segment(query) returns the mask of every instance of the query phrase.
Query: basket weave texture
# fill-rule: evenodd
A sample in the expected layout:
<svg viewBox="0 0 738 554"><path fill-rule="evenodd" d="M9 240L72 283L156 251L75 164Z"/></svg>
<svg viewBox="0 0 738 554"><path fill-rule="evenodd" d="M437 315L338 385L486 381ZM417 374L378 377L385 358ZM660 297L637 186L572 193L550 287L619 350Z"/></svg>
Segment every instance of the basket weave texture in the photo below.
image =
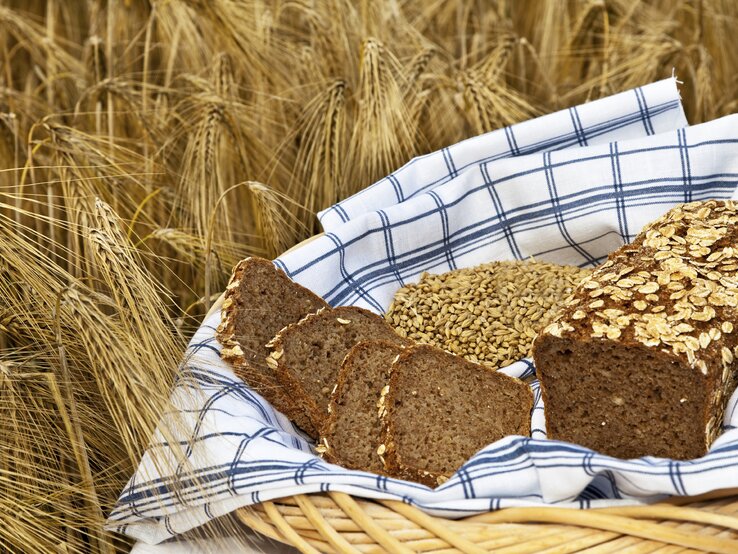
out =
<svg viewBox="0 0 738 554"><path fill-rule="evenodd" d="M657 552L663 554L705 552L738 553L738 488L696 497L675 498L654 505L585 510L554 508L510 508L457 520L432 517L409 505L396 501L377 501L358 499L343 493L300 495L239 509L236 515L241 522L259 533L293 546L305 553L428 553L436 554L493 552L503 554L543 553L548 554L586 553L591 554L621 553L636 554Z"/></svg>

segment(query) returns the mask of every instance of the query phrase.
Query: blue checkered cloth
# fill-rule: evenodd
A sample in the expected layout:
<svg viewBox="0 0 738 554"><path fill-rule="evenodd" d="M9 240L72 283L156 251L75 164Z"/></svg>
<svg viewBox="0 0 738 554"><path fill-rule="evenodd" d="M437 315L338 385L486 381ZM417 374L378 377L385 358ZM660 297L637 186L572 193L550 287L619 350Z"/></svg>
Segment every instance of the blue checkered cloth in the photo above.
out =
<svg viewBox="0 0 738 554"><path fill-rule="evenodd" d="M730 399L722 433L706 457L689 462L649 458L618 460L572 444L546 440L542 405L536 382L531 437L510 436L488 446L475 455L448 481L436 489L360 471L350 471L322 461L292 424L234 375L229 365L221 361L215 331L221 314L207 318L193 338L171 396L176 410L165 414L151 444L109 518L109 527L149 543L161 541L246 505L301 493L339 491L362 497L404 500L436 516L459 517L504 507L545 504L580 508L653 501L668 495L690 495L738 485L738 393ZM274 261L290 276L336 305L358 305L380 312L387 308L397 287L417 279L422 271L440 272L494 260L529 258L590 267L602 261L608 253L634 237L642 226L679 202L712 198L731 198L738 186L738 115L701 125L652 134L644 127L640 138L481 162L445 182L406 201L362 214ZM502 370L520 378L534 373L531 360L522 360Z"/></svg>
<svg viewBox="0 0 738 554"><path fill-rule="evenodd" d="M405 201L439 186L480 164L503 158L598 144L656 134L687 126L680 101L675 77L665 80L487 133L414 159L373 185L319 213L318 217L325 231L330 231L355 217Z"/></svg>

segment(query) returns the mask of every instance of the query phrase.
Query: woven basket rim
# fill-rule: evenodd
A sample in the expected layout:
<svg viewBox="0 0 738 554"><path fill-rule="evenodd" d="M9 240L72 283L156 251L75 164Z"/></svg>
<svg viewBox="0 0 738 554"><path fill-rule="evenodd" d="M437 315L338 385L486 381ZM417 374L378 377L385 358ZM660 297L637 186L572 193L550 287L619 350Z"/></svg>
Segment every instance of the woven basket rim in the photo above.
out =
<svg viewBox="0 0 738 554"><path fill-rule="evenodd" d="M416 508L398 501L382 501L359 498L339 492L292 496L239 509L235 514L239 521L256 532L311 554L319 553L395 552L405 554L419 552L462 552L466 553L497 552L617 552L627 547L640 547L649 552L669 545L675 551L738 553L738 487L692 497L674 497L652 505L603 508L585 510L551 507L507 508L458 520L451 520L430 516Z"/></svg>

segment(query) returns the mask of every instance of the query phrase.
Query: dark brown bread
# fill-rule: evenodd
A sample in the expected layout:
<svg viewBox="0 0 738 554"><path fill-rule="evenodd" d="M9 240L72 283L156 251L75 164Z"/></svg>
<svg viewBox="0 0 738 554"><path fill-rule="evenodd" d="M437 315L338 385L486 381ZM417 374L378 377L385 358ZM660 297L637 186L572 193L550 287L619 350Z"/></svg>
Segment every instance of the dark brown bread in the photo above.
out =
<svg viewBox="0 0 738 554"><path fill-rule="evenodd" d="M275 407L291 419L308 434L315 438L316 432L300 405L292 400L290 394L282 388L266 361L269 351L266 345L283 328L328 305L325 301L308 290L289 279L284 272L275 267L269 260L252 257L242 261L236 266L226 291L222 311L222 319L217 331L217 338L224 347L221 354L222 358L232 364L237 375L241 378Z"/></svg>
<svg viewBox="0 0 738 554"><path fill-rule="evenodd" d="M351 349L341 365L336 386L331 396L329 412L320 446L324 450L323 457L328 461L352 469L356 469L378 473L384 473L384 467L381 459L376 452L382 438L382 422L378 412L378 405L382 391L388 383L390 371L393 361L402 351L402 347L395 343L386 341L366 341L358 344Z"/></svg>
<svg viewBox="0 0 738 554"><path fill-rule="evenodd" d="M548 437L577 443L614 457L629 458L649 455L677 459L692 459L704 455L720 430L726 401L736 386L735 358L738 334L734 329L738 311L738 211L732 201L708 201L680 205L644 228L631 245L624 246L609 256L608 260L576 288L568 305L534 342L534 356L542 389Z"/></svg>
<svg viewBox="0 0 738 554"><path fill-rule="evenodd" d="M462 464L483 447L508 435L530 436L530 416L534 398L529 387L521 381L428 345L418 345L407 348L393 365L389 386L382 398L384 427L384 444L379 446L378 453L384 456L385 467L388 474L435 487L452 475Z"/></svg>
<svg viewBox="0 0 738 554"><path fill-rule="evenodd" d="M341 364L350 349L363 340L385 340L398 344L405 344L410 341L397 335L382 317L357 307L339 307L334 309L325 309L310 315L281 331L269 345L273 350L268 360L283 387L299 402L315 429L322 430L328 416L328 406L331 393L337 381Z"/></svg>

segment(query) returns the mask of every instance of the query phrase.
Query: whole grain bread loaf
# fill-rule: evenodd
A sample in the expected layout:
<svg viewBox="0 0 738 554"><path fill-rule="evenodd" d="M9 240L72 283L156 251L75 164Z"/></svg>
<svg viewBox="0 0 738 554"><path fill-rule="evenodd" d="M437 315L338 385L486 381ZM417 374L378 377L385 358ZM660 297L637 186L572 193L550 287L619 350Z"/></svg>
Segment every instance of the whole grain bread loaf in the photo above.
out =
<svg viewBox="0 0 738 554"><path fill-rule="evenodd" d="M221 357L233 365L234 372L275 407L291 419L308 434L315 437L316 431L299 404L294 401L289 391L284 390L277 380L272 369L266 362L269 351L266 345L283 328L328 305L323 299L289 279L285 273L274 266L269 260L252 257L239 262L226 289L221 322L217 330L217 338L223 346Z"/></svg>
<svg viewBox="0 0 738 554"><path fill-rule="evenodd" d="M329 407L329 413L319 446L323 451L323 457L328 461L352 469L356 469L378 473L384 473L384 466L376 451L382 441L382 421L379 415L378 406L382 391L388 383L392 364L402 351L403 347L394 342L380 340L360 342L352 348L346 356L341 365L336 386L331 396Z"/></svg>
<svg viewBox="0 0 738 554"><path fill-rule="evenodd" d="M692 459L704 455L720 431L726 400L735 389L737 376L735 361L738 333L734 329L738 315L738 210L732 201L706 201L679 205L644 228L634 241L611 254L607 261L577 287L565 307L534 342L534 358L541 383L548 437L573 442L613 456L628 458L649 455L677 459Z"/></svg>
<svg viewBox="0 0 738 554"><path fill-rule="evenodd" d="M332 309L323 309L282 330L268 345L273 350L267 361L274 370L280 383L301 406L315 429L320 432L326 423L330 396L337 381L341 364L348 353L357 343L369 340L385 340L398 344L409 344L408 340L401 337L378 315L358 307L339 307Z"/></svg>
<svg viewBox="0 0 738 554"><path fill-rule="evenodd" d="M519 380L429 345L416 345L405 349L393 364L388 388L384 389L380 405L384 426L384 441L377 451L382 457L388 475L415 481L434 487L445 481L467 460L484 446L510 435L530 436L530 416L534 398L529 387Z"/></svg>

